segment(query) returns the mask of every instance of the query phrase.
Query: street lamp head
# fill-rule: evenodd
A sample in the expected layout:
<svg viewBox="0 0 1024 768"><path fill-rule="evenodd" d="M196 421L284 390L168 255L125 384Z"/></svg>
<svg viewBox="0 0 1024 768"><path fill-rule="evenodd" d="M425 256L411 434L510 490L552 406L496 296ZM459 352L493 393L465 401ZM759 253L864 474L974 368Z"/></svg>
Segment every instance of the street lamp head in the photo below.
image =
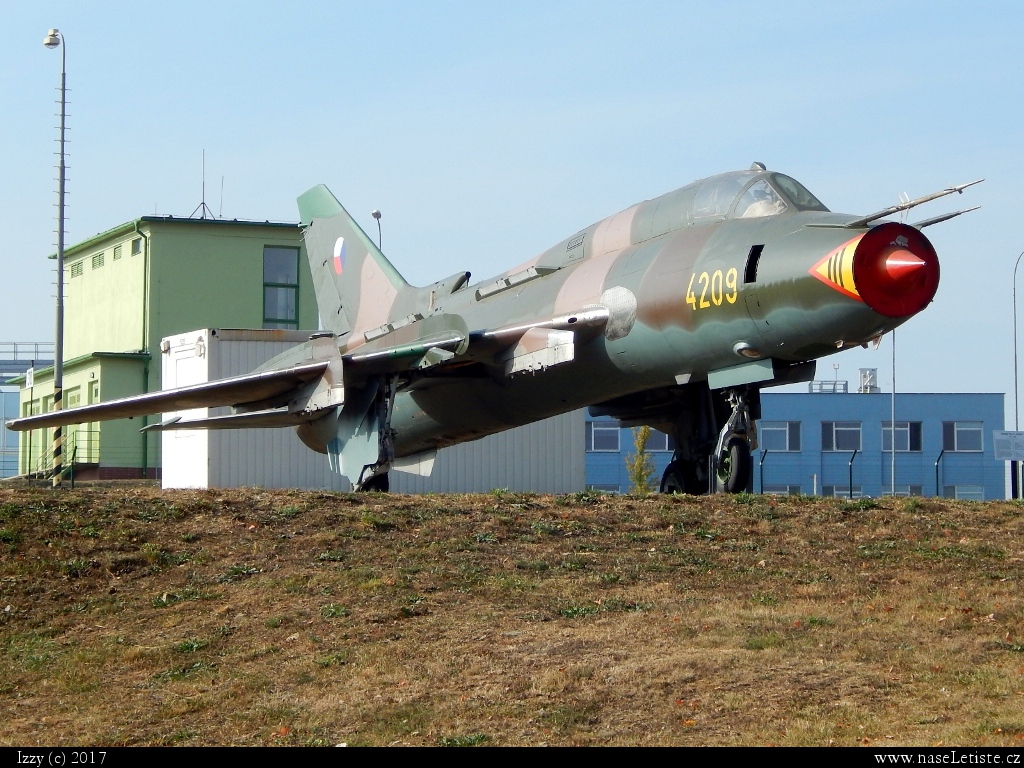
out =
<svg viewBox="0 0 1024 768"><path fill-rule="evenodd" d="M371 212L371 216L375 219L380 220L381 216L381 212L378 210L374 210Z"/></svg>
<svg viewBox="0 0 1024 768"><path fill-rule="evenodd" d="M55 48L59 46L61 41L60 33L58 29L50 29L47 36L44 39L43 44L48 48Z"/></svg>

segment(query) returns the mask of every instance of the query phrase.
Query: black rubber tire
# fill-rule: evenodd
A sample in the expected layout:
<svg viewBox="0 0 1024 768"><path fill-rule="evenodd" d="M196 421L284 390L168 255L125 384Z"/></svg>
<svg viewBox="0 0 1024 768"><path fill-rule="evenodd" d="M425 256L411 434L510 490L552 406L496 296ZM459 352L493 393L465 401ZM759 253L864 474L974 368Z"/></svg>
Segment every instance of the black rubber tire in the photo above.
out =
<svg viewBox="0 0 1024 768"><path fill-rule="evenodd" d="M746 492L751 475L752 465L750 446L746 438L735 434L727 440L723 454L719 460L717 475L717 491L728 493L739 493Z"/></svg>
<svg viewBox="0 0 1024 768"><path fill-rule="evenodd" d="M674 460L667 466L662 478L660 489L660 493L683 493L691 495L703 495L707 493L707 483L699 480L696 463L690 461Z"/></svg>
<svg viewBox="0 0 1024 768"><path fill-rule="evenodd" d="M368 492L378 492L387 493L390 491L389 474L383 473L370 478L367 482L363 484L362 490Z"/></svg>
<svg viewBox="0 0 1024 768"><path fill-rule="evenodd" d="M664 494L674 494L685 493L685 484L679 466L681 462L672 460L666 468L661 480L660 488L660 492Z"/></svg>

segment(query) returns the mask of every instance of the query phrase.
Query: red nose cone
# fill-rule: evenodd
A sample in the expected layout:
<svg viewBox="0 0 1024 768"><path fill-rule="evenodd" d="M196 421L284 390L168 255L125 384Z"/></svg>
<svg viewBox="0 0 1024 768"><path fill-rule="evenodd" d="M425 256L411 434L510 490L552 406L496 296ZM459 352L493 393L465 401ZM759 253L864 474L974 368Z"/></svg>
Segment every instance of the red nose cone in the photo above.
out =
<svg viewBox="0 0 1024 768"><path fill-rule="evenodd" d="M908 317L922 310L933 298L939 283L939 263L933 247L919 230L903 224L885 223L869 230L858 243L854 257L853 276L859 296L870 307L880 314L892 318Z"/></svg>
<svg viewBox="0 0 1024 768"><path fill-rule="evenodd" d="M894 251L887 256L885 262L885 271L894 283L901 283L908 279L913 280L912 276L921 269L926 267L926 261L909 251L900 249Z"/></svg>

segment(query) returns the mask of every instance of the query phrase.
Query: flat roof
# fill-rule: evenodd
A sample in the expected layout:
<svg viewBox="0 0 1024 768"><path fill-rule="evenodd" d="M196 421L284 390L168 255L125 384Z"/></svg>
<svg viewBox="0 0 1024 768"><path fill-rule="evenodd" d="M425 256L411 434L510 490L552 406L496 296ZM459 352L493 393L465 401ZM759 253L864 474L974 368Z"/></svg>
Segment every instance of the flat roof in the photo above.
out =
<svg viewBox="0 0 1024 768"><path fill-rule="evenodd" d="M79 356L66 361L62 364L65 369L76 367L89 360L106 358L144 360L152 359L149 352L95 352ZM36 370L36 375L48 375L52 377L54 365L52 364ZM23 384L25 380L25 375L9 378L5 383L10 384Z"/></svg>
<svg viewBox="0 0 1024 768"><path fill-rule="evenodd" d="M208 219L168 216L146 215L122 224L88 238L64 249L65 258L91 248L100 241L137 231L140 224L145 223L178 224L185 224L207 226L252 227L298 229L301 225L296 222L287 222L261 221L238 219ZM56 259L56 253L49 255L49 259Z"/></svg>

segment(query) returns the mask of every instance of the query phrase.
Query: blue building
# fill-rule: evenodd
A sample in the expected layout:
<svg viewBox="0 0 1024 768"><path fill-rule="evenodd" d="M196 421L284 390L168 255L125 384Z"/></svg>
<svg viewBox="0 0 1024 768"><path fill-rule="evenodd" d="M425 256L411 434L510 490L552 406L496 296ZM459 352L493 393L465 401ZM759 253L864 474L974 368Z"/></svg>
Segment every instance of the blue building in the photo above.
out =
<svg viewBox="0 0 1024 768"><path fill-rule="evenodd" d="M592 417L587 414L585 432L586 438L585 472L587 488L609 492L624 493L629 491L630 485L625 458L635 453L633 429L619 428L617 420L607 416ZM651 457L654 470L652 477L653 488L657 489L664 471L671 459L675 446L671 436L653 430L645 448Z"/></svg>
<svg viewBox="0 0 1024 768"><path fill-rule="evenodd" d="M992 432L1004 429L1003 394L925 394L897 393L895 400L895 430L891 425L892 396L869 386L866 391L848 393L844 382L813 382L808 393L761 393L762 417L758 422L759 448L753 453L754 492L838 496L880 496L892 493L893 446L895 450L895 494L980 500L1005 498L1005 463L994 458ZM630 488L624 459L634 452L631 429L619 429L616 420L586 416L586 474L588 487L610 491L627 492ZM659 480L672 455L672 438L656 432L648 444Z"/></svg>
<svg viewBox="0 0 1024 768"><path fill-rule="evenodd" d="M4 422L19 416L19 389L17 385L7 384L8 379L24 375L30 367L52 366L54 347L53 343L36 343L0 342L0 478L11 477L18 473L18 461L19 433L10 431L3 427Z"/></svg>

